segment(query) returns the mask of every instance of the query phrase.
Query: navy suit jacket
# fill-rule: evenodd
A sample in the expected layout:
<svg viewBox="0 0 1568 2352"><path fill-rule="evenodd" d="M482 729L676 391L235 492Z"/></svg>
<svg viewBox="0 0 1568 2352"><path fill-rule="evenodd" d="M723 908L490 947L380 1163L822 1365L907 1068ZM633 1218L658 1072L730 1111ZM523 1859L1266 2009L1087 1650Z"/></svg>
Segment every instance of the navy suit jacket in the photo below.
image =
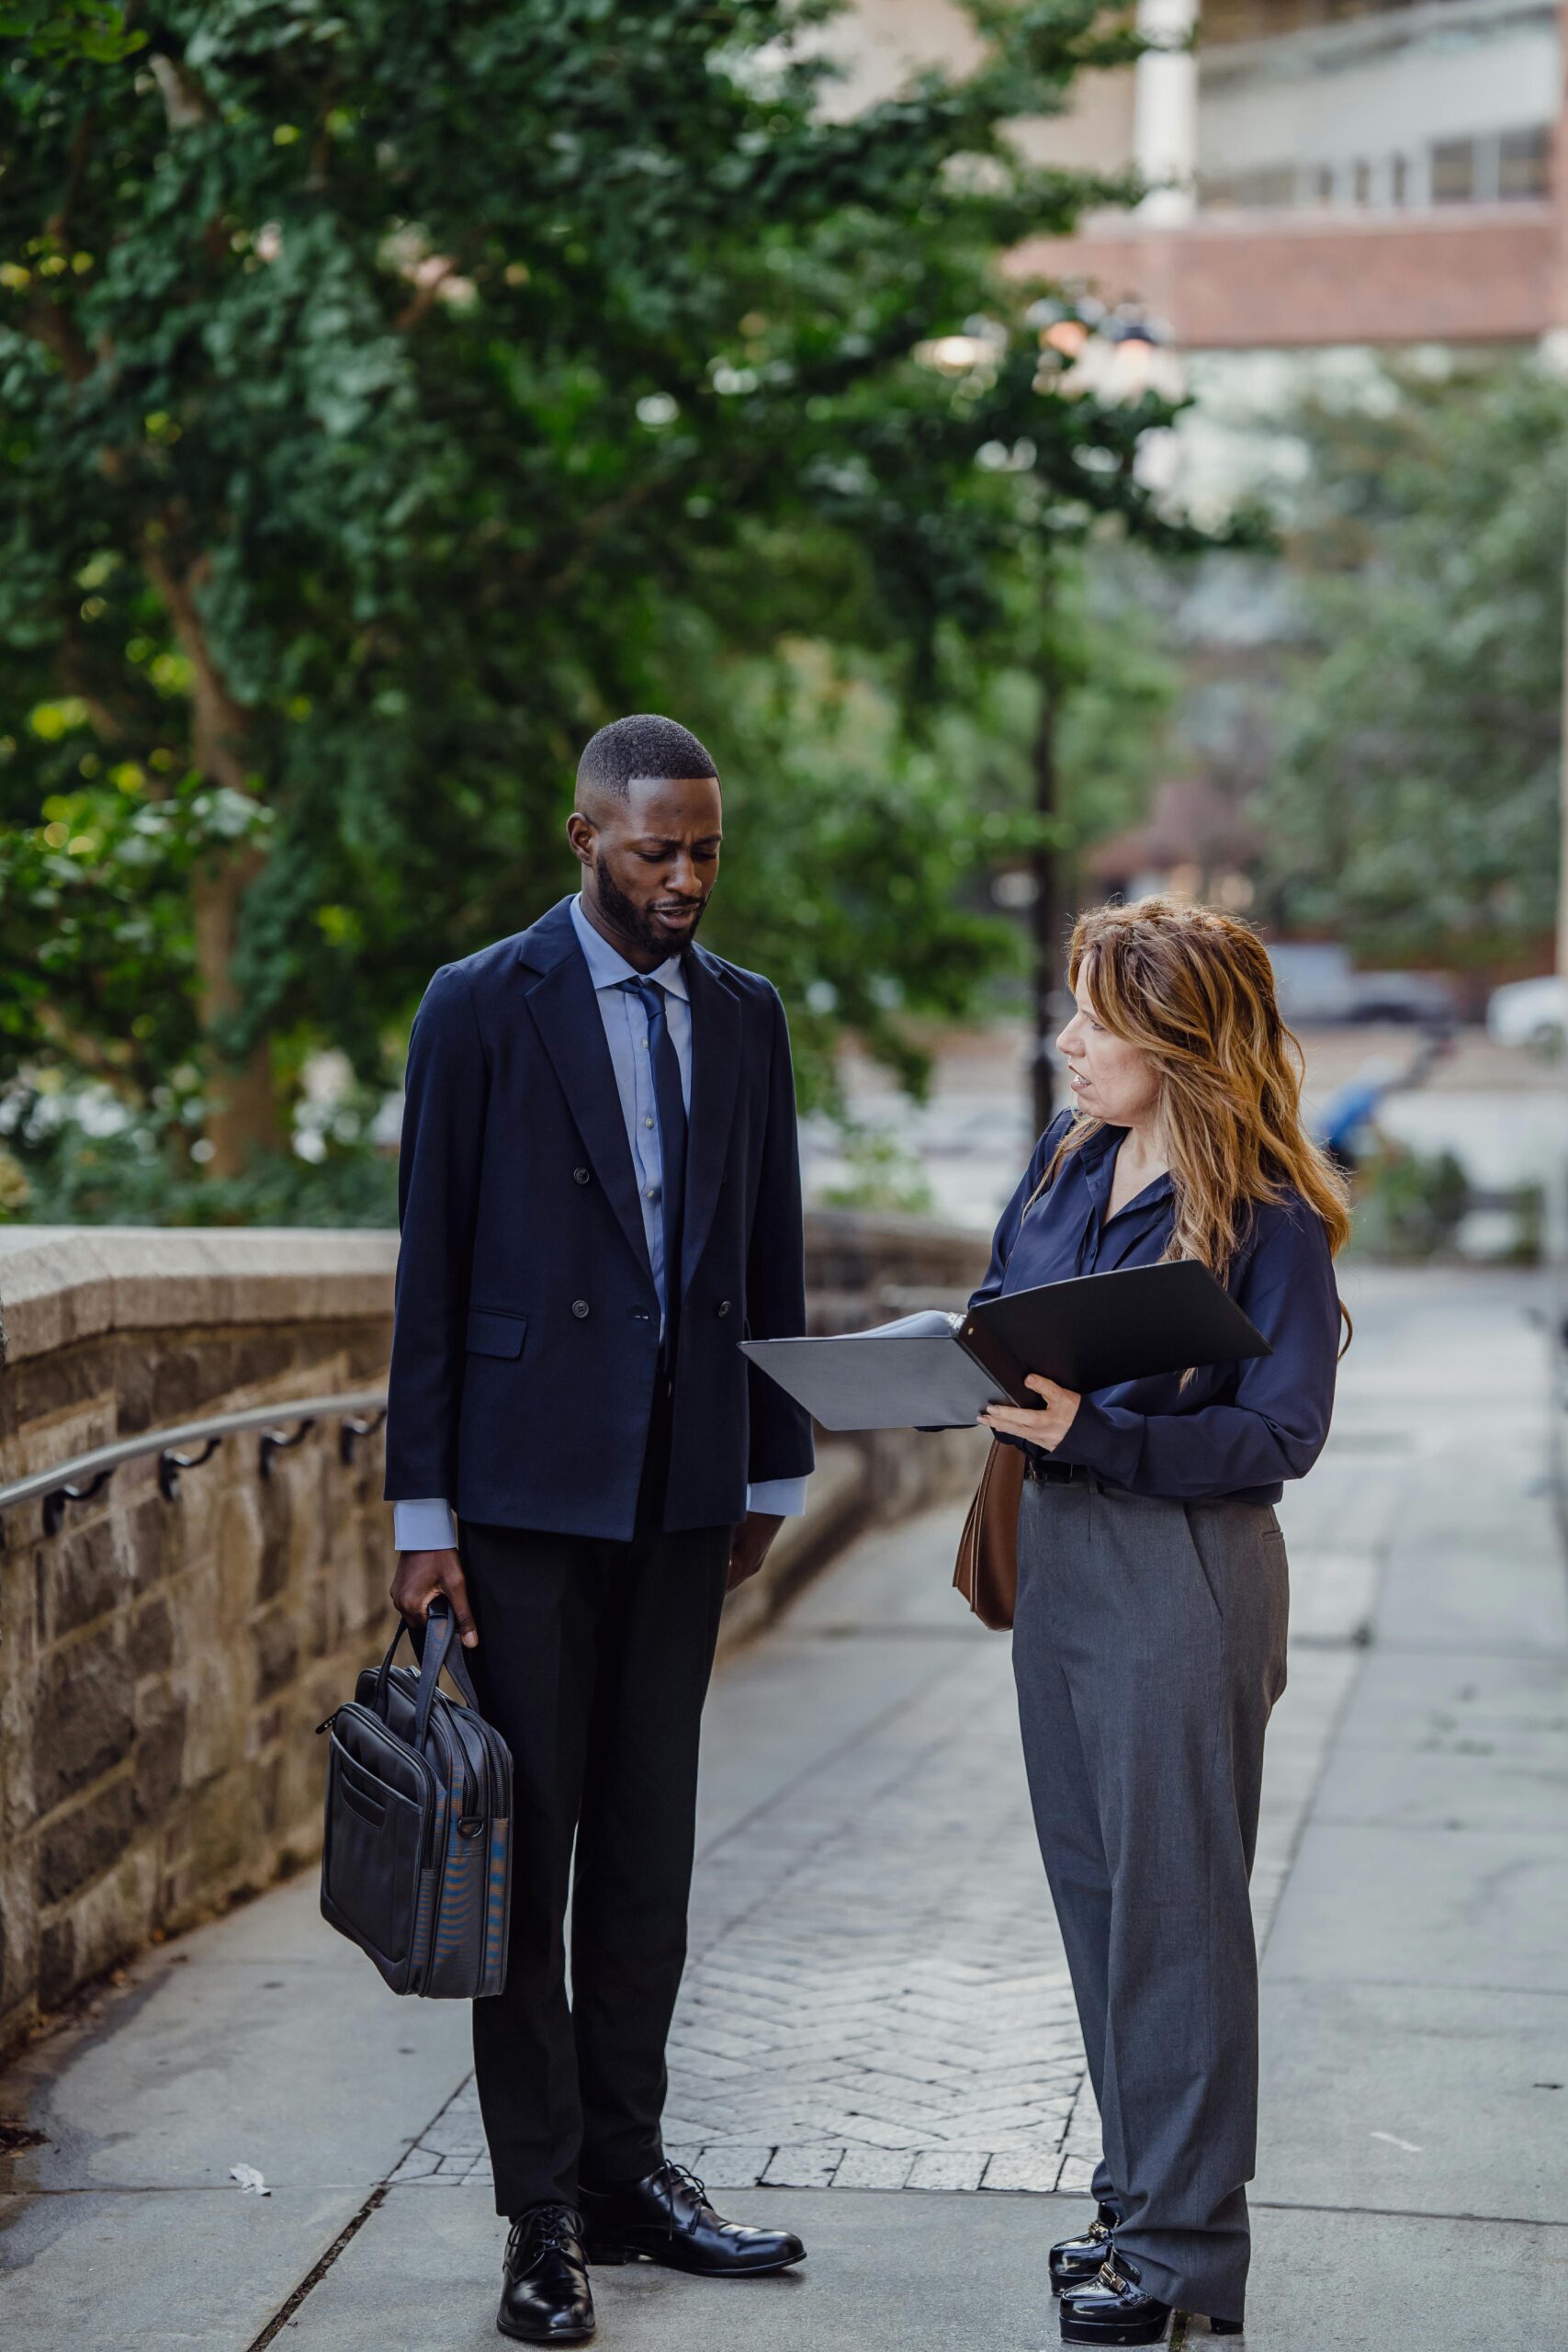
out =
<svg viewBox="0 0 1568 2352"><path fill-rule="evenodd" d="M449 1496L461 1519L599 1538L630 1539L654 1391L660 1324L635 1173L600 1011L565 899L529 929L435 973L411 1035L400 1172L400 1232L387 1436L387 1498ZM742 1337L795 1336L805 1329L803 1225L794 1088L784 1012L773 984L693 945L686 954L693 1038L692 1094L666 1529L673 1531L739 1521L750 1483L806 1476L814 1464L809 1418L739 1353Z"/></svg>

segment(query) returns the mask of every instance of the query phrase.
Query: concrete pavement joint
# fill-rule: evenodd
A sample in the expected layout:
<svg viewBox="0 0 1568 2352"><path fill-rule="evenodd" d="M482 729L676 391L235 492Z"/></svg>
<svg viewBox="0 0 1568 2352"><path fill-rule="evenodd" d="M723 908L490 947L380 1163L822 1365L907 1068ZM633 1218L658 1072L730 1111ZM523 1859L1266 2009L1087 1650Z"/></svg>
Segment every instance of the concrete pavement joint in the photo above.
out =
<svg viewBox="0 0 1568 2352"><path fill-rule="evenodd" d="M329 2248L248 2346L246 2352L263 2352L272 2343L385 2199L389 2184L379 2183Z"/></svg>

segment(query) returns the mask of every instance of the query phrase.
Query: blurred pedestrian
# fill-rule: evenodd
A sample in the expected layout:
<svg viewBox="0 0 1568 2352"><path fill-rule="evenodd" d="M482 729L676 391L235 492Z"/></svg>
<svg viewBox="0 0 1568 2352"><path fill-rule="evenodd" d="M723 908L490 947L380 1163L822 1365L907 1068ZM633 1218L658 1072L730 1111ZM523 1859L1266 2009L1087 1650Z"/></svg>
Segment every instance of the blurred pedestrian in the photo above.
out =
<svg viewBox="0 0 1568 2352"><path fill-rule="evenodd" d="M1374 1056L1330 1094L1319 1112L1314 1128L1317 1139L1342 1173L1351 1176L1378 1142L1378 1112L1389 1095L1423 1087L1438 1061L1454 1051L1453 1029L1443 1023L1425 1028L1412 1056L1404 1064L1388 1056Z"/></svg>
<svg viewBox="0 0 1568 2352"><path fill-rule="evenodd" d="M1064 1939L1103 2135L1092 2228L1050 2252L1065 2342L1127 2346L1159 2342L1174 2308L1207 2313L1216 2333L1240 2332L1250 2251L1246 2188L1255 2167L1258 2059L1257 1963L1247 1887L1258 1830L1264 1729L1286 1679L1287 1559L1273 1504L1314 1463L1328 1430L1341 1318L1331 1261L1349 1234L1344 1180L1302 1127L1300 1056L1278 1014L1268 954L1251 929L1218 911L1154 898L1083 916L1068 955L1076 1009L1059 1036L1074 1102L1044 1134L999 1225L981 1298L1070 1277L1176 1258L1198 1259L1221 1278L1271 1346L1267 1356L1080 1396L1037 1375L1038 1409L993 1405L983 1417L995 1433L1026 1448L1013 1657L1037 1831Z"/></svg>
<svg viewBox="0 0 1568 2352"><path fill-rule="evenodd" d="M435 974L413 1025L400 1170L401 1226L386 1458L400 1560L391 1598L414 1621L444 1591L469 1648L482 1705L514 1755L513 1877L506 1986L474 2007L475 2070L501 2213L511 2221L498 2328L528 2343L583 2343L595 2327L587 2265L642 2258L712 2278L777 2271L804 2258L797 2236L723 2220L696 2177L664 2156L665 2043L685 1956L700 1719L726 1590L758 1570L784 1515L802 1511L813 1446L807 1415L770 1382L750 1387L741 1336L793 1336L805 1328L804 1252L795 1101L785 1015L773 985L694 944L719 866L723 809L716 766L699 741L668 718L639 715L599 730L582 754L569 834L582 886L526 930ZM564 1940L570 1886L570 2004Z"/></svg>

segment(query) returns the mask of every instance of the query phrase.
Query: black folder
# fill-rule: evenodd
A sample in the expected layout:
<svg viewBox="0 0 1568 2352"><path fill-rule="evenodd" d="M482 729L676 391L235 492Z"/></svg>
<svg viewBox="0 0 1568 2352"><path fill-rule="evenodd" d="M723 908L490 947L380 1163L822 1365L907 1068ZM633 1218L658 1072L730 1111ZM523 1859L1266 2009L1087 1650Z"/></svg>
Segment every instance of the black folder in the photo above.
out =
<svg viewBox="0 0 1568 2352"><path fill-rule="evenodd" d="M829 1430L969 1426L987 1403L1005 1400L1037 1408L1042 1399L1026 1385L1026 1374L1037 1372L1080 1394L1145 1377L1272 1352L1267 1341L1207 1268L1194 1261L1175 1261L1071 1279L990 1299L962 1315L931 1309L866 1331L833 1337L742 1341L742 1351Z"/></svg>

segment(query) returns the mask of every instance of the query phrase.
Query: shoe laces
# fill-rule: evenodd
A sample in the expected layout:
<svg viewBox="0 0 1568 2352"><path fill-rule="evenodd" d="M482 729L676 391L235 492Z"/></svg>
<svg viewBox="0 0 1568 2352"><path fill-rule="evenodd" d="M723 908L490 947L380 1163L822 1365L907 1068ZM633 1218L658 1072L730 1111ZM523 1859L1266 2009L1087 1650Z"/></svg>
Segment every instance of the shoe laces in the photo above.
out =
<svg viewBox="0 0 1568 2352"><path fill-rule="evenodd" d="M582 2222L576 2210L563 2203L536 2208L519 2217L513 2224L508 2245L508 2259L515 2258L526 2242L534 2260L553 2251L571 2264L582 2265L581 2247Z"/></svg>
<svg viewBox="0 0 1568 2352"><path fill-rule="evenodd" d="M666 2161L660 2170L660 2192L670 2211L672 2225L674 2222L674 2193L677 2187L683 2186L691 2191L695 2205L699 2208L708 2206L708 2195L705 2182L689 2167L672 2161ZM690 2226L694 2226L696 2216L694 2212Z"/></svg>

